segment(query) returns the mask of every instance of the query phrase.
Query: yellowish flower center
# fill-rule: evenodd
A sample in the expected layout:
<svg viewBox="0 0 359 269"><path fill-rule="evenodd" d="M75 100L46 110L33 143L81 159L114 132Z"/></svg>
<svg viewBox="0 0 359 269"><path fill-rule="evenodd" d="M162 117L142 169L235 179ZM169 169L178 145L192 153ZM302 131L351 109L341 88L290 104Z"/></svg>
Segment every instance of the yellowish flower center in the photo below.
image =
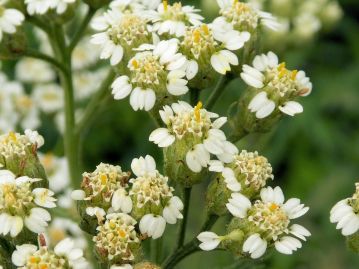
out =
<svg viewBox="0 0 359 269"><path fill-rule="evenodd" d="M201 120L201 112L200 114L202 107L203 106L201 101L199 101L194 110L195 117L197 122L199 123Z"/></svg>

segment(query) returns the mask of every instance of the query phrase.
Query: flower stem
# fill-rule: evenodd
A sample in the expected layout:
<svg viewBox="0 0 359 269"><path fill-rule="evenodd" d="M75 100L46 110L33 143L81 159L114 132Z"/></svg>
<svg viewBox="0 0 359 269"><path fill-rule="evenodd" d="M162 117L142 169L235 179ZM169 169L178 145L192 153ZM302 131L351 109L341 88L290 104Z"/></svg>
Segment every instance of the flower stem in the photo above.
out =
<svg viewBox="0 0 359 269"><path fill-rule="evenodd" d="M185 240L186 228L188 220L188 215L190 200L191 192L192 188L184 188L183 194L184 206L183 215L183 219L180 228L178 238L177 249L183 246Z"/></svg>
<svg viewBox="0 0 359 269"><path fill-rule="evenodd" d="M56 40L52 42L54 51L57 56L59 61L66 67L66 70L59 73L61 85L64 91L65 107L65 130L64 139L65 153L67 158L70 174L72 185L73 188L77 187L78 180L81 178L81 169L79 153L79 148L78 137L75 132L75 112L74 91L72 77L72 67L71 56L66 46L65 35L62 26L56 24L53 29L54 36Z"/></svg>
<svg viewBox="0 0 359 269"><path fill-rule="evenodd" d="M231 80L229 79L231 78L230 75L225 75L220 78L215 87L212 91L212 93L209 97L205 106L205 107L207 110L211 110L218 100L219 98L224 92L227 86Z"/></svg>
<svg viewBox="0 0 359 269"><path fill-rule="evenodd" d="M93 17L96 11L97 10L90 7L89 8L86 15L83 20L80 26L74 35L72 39L68 48L69 52L71 53L78 43L83 35L87 28L89 23Z"/></svg>
<svg viewBox="0 0 359 269"><path fill-rule="evenodd" d="M24 54L24 56L25 56L42 60L52 65L60 70L60 71L65 72L66 72L66 67L61 63L54 58L52 57L37 51L31 49L27 49Z"/></svg>
<svg viewBox="0 0 359 269"><path fill-rule="evenodd" d="M162 269L171 269L182 260L188 256L200 250L198 246L198 242L197 237L194 237L191 241L177 249L162 265ZM215 224L219 217L216 215L208 215L206 220L202 227L201 232L209 230Z"/></svg>
<svg viewBox="0 0 359 269"><path fill-rule="evenodd" d="M190 89L190 104L193 106L197 105L197 104L199 100L200 94L200 90L195 88L191 88L193 89Z"/></svg>

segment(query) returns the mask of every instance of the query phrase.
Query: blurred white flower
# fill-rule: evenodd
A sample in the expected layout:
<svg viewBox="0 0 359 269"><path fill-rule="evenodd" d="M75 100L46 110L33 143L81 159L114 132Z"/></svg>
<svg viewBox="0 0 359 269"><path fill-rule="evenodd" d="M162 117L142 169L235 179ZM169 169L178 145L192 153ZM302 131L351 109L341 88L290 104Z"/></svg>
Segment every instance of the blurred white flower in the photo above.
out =
<svg viewBox="0 0 359 269"><path fill-rule="evenodd" d="M54 71L50 65L43 61L37 59L29 58L21 58L21 59L16 65L16 76L20 81L28 83L45 83L53 81L56 77L56 75Z"/></svg>
<svg viewBox="0 0 359 269"><path fill-rule="evenodd" d="M53 113L63 109L64 105L63 91L61 87L59 85L55 84L51 84L39 85L34 88L33 91L32 95L33 99L41 110L45 113Z"/></svg>

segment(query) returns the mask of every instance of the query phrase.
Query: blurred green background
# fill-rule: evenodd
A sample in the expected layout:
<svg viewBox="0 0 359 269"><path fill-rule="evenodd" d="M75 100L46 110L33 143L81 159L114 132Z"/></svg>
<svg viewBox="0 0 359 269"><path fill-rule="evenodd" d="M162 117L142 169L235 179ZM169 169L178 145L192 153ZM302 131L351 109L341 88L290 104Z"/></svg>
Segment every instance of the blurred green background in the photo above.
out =
<svg viewBox="0 0 359 269"><path fill-rule="evenodd" d="M281 59L285 60L290 68L306 70L314 85L314 90L309 97L301 99L305 112L293 118L285 118L271 133L258 135L252 134L241 141L238 145L240 149L257 150L269 159L274 169L275 179L271 184L281 186L287 198L298 197L312 209L299 222L309 228L313 235L301 250L290 256L285 256L274 252L270 258L266 258L262 267L246 263L239 263L229 254L222 251L206 253L196 253L179 264L177 268L268 268L277 269L300 268L331 269L359 269L359 257L346 249L345 239L329 220L329 211L336 202L354 193L354 184L359 178L359 0L341 0L340 4L344 11L344 16L338 25L329 33L320 33L312 43L307 42L298 48L290 48L281 54ZM86 137L84 156L88 169L92 169L100 161L116 162L128 167L132 157L151 153L161 161L161 152L157 147L148 142L148 135L155 126L147 114L141 112L133 113L127 101L114 102L98 115ZM192 193L188 239L198 232L204 217L204 196L207 182L195 187ZM215 112L224 113L233 100L245 89L239 80L232 83L215 107ZM211 11L211 1L183 1L197 6L206 5L205 10ZM216 224L215 230L219 232L223 231L225 220ZM167 237L171 241L175 238L173 229L169 229ZM170 251L166 246L164 255L169 255ZM206 93L201 98L205 99Z"/></svg>
<svg viewBox="0 0 359 269"><path fill-rule="evenodd" d="M359 180L359 0L339 0L344 13L343 17L336 27L329 32L321 32L313 42L305 42L298 47L290 47L286 50L276 51L276 47L271 48L274 52L279 53L281 60L285 60L290 69L304 69L312 81L315 88L309 97L301 99L305 112L292 118L286 117L268 134L252 134L238 143L239 149L256 150L268 158L273 167L275 179L271 184L281 186L287 198L298 197L312 210L298 221L309 229L313 235L295 255L285 256L275 252L261 261L262 265L255 265L246 261L242 262L236 261L231 254L220 251L197 253L186 259L176 267L180 269L195 268L241 268L261 268L284 269L292 268L339 269L359 269L359 256L346 249L345 239L329 220L329 211L336 202L354 193L354 183ZM125 169L129 169L131 160L135 157L148 154L155 156L159 163L163 160L161 152L154 144L148 142L148 135L155 127L150 117L144 112L134 112L126 101L110 101L94 118L91 127L85 135L82 153L86 170L91 172L99 162L107 162L120 165ZM204 218L204 200L207 181L193 189L187 240L197 234ZM245 87L239 79L231 83L215 107L214 112L225 114L229 105L242 94ZM53 148L56 143L57 135L54 126L46 124L40 130L47 140L45 151ZM163 258L171 253L171 246L176 238L174 226L166 230ZM202 8L212 17L215 9L211 0L181 1ZM221 219L213 229L222 234L227 219ZM204 92L200 98L204 101L208 93Z"/></svg>

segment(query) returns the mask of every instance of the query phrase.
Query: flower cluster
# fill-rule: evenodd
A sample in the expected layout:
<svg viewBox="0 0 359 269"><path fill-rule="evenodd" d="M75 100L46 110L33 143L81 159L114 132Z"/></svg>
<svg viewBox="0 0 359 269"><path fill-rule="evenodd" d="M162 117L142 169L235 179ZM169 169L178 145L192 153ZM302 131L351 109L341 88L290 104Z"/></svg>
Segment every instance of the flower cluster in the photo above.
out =
<svg viewBox="0 0 359 269"><path fill-rule="evenodd" d="M75 3L77 1L75 0L55 0L51 1L45 0L25 0L25 3L27 7L27 12L31 15L43 15L50 11L54 11L58 14L62 14L65 13L69 6Z"/></svg>
<svg viewBox="0 0 359 269"><path fill-rule="evenodd" d="M359 229L359 183L356 183L356 191L351 198L347 198L340 201L333 207L330 213L330 221L333 223L337 223L337 229L341 229L344 236L348 236L356 233Z"/></svg>
<svg viewBox="0 0 359 269"><path fill-rule="evenodd" d="M255 114L258 119L262 119L267 117L273 113L277 108L283 113L291 116L303 112L303 108L298 102L292 101L297 97L310 95L312 88L312 84L304 71L293 70L293 71L287 69L285 63L279 63L278 57L272 52L256 56L253 61L252 66L246 65L243 66L243 71L241 74L241 78L253 89L254 97L248 105L248 109Z"/></svg>
<svg viewBox="0 0 359 269"><path fill-rule="evenodd" d="M274 178L271 165L265 157L258 154L258 152L247 152L246 150L242 150L239 154L234 154L232 163L224 164L219 161L211 161L209 169L211 171L217 172L216 180L213 180L210 185L207 194L207 204L210 211L215 214L220 215L226 213L226 204L233 193L241 193L249 198L253 198L260 192L262 188L266 186L267 181Z"/></svg>
<svg viewBox="0 0 359 269"><path fill-rule="evenodd" d="M80 249L74 247L74 243L72 239L66 238L57 244L53 250L46 246L46 242L44 245L37 246L30 244L25 244L17 246L15 250L12 255L12 261L15 266L20 269L41 268L75 269L85 269L89 268L89 264L83 256L83 251ZM40 235L40 240L42 237Z"/></svg>
<svg viewBox="0 0 359 269"><path fill-rule="evenodd" d="M36 188L34 183L43 180L38 178L31 178L24 176L18 178L11 172L7 170L0 170L0 219L2 223L0 233L5 236L9 234L12 237L17 237L24 227L25 227L32 232L37 233L42 233L48 225L48 223L51 219L49 212L45 208L52 208L56 207L54 194L51 190L44 188Z"/></svg>
<svg viewBox="0 0 359 269"><path fill-rule="evenodd" d="M269 246L274 246L278 252L288 255L301 248L302 244L297 238L305 241L306 237L310 236L310 232L302 226L297 224L291 224L291 220L298 218L305 214L309 208L300 203L300 199L292 198L285 202L282 190L278 187L274 188L268 187L262 189L260 193L260 200L256 200L252 203L247 197L240 193L233 193L226 206L230 212L234 217L228 227L228 234L224 236L219 236L211 232L203 232L197 237L201 242L200 247L204 250L210 250L214 249L222 242L225 248L231 249L236 253L248 254L251 258L255 259L261 257Z"/></svg>
<svg viewBox="0 0 359 269"><path fill-rule="evenodd" d="M192 171L196 173L201 172L202 168L206 168L210 162L211 158L211 154L215 155L220 160L226 163L231 162L234 154L238 151L236 147L226 139L224 132L220 129L228 120L224 117L220 117L216 114L208 111L202 107L201 101L194 107L183 101L180 101L169 106L165 106L160 112L161 119L166 124L167 128L158 128L151 133L149 140L155 143L160 147L166 148L167 154L172 154L175 159L181 161L174 161L174 163L183 162Z"/></svg>

